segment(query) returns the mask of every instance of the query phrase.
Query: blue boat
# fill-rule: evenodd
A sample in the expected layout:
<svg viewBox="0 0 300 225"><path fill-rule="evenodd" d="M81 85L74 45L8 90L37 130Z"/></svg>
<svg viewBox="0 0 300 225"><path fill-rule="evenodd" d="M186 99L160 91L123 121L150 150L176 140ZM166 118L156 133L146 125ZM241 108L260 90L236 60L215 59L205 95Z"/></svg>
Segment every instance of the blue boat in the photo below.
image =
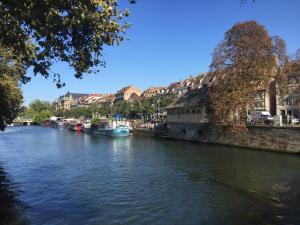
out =
<svg viewBox="0 0 300 225"><path fill-rule="evenodd" d="M119 127L113 128L108 127L103 129L100 128L94 132L102 135L104 135L116 137L125 137L129 136L129 130L130 130L128 126L122 125L117 126Z"/></svg>
<svg viewBox="0 0 300 225"><path fill-rule="evenodd" d="M93 133L98 134L109 136L118 137L126 137L130 135L130 127L125 124L121 121L110 121L106 119L102 121L101 122L98 129L94 130Z"/></svg>

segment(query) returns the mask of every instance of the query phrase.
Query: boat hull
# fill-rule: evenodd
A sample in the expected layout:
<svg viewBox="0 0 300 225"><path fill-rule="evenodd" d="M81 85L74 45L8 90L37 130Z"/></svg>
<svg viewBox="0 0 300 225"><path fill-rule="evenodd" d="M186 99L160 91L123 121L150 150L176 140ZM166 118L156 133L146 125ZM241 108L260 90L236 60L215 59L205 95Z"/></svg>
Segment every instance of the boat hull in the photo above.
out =
<svg viewBox="0 0 300 225"><path fill-rule="evenodd" d="M69 125L68 128L70 131L81 131L82 129L82 128L81 124L78 124L74 125Z"/></svg>
<svg viewBox="0 0 300 225"><path fill-rule="evenodd" d="M125 128L115 128L113 129L99 129L95 131L96 134L107 135L105 136L121 137L128 137L129 135L129 129Z"/></svg>

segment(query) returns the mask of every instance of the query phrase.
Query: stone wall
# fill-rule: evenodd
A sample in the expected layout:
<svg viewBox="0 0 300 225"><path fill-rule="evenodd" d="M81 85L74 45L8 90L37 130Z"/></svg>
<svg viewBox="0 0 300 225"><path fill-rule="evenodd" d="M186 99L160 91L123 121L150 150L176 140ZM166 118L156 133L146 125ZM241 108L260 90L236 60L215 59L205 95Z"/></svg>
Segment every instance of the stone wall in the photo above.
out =
<svg viewBox="0 0 300 225"><path fill-rule="evenodd" d="M253 126L249 127L248 132L243 135L233 135L228 133L223 130L211 128L211 127L205 124L183 124L168 124L168 131L164 136L164 137L181 140L192 141L217 144L251 148L263 150L267 150L280 152L293 153L300 153L300 128L283 127L261 126Z"/></svg>
<svg viewBox="0 0 300 225"><path fill-rule="evenodd" d="M154 129L149 130L151 129L138 128L140 129L134 129L133 131L133 135L137 136L141 136L156 137L166 137L167 135L165 131L153 130Z"/></svg>

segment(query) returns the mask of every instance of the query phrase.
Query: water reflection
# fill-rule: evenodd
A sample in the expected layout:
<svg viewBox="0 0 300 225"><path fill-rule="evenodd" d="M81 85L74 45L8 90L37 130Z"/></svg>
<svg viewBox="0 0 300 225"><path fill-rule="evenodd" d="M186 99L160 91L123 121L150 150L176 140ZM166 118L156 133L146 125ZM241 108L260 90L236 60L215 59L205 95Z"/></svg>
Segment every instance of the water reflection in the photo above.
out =
<svg viewBox="0 0 300 225"><path fill-rule="evenodd" d="M17 195L19 194L15 191L17 190L12 190L12 183L8 178L7 174L4 171L1 165L0 166L0 225L26 225L27 223L25 219L21 214L20 211L21 211L23 207L21 203L17 200Z"/></svg>
<svg viewBox="0 0 300 225"><path fill-rule="evenodd" d="M90 225L141 224L150 225L215 224L219 225L228 224L254 225L261 224L300 224L300 198L299 193L300 179L299 175L300 161L299 157L240 149L157 139L132 137L126 138L114 138L81 134L63 129L31 128L27 127L0 135L0 155L5 170L13 181L17 182L22 191L19 196L14 192L16 187L7 181L7 174L4 175L5 190L0 193L12 193L12 203L2 208L14 209L12 218L22 218L18 212L19 204L17 198L29 206L23 211L32 225L68 225L79 224Z"/></svg>

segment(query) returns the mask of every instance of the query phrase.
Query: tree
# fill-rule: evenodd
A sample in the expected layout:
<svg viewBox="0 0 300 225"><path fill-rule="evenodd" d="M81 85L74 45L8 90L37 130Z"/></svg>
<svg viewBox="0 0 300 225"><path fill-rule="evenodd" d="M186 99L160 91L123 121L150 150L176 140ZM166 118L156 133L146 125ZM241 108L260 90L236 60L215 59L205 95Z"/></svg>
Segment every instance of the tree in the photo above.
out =
<svg viewBox="0 0 300 225"><path fill-rule="evenodd" d="M245 119L248 110L253 108L254 98L258 90L267 89L271 81L275 79L278 68L277 58L279 57L274 51L274 47L272 40L267 31L263 26L254 21L237 23L225 33L225 39L218 45L213 54L213 60L211 66L211 71L215 77L214 83L211 90L210 98L214 121L228 128L233 132L238 132L246 130Z"/></svg>
<svg viewBox="0 0 300 225"><path fill-rule="evenodd" d="M19 109L23 101L22 93L20 89L18 81L20 76L25 75L25 69L20 61L19 57L12 57L13 54L11 49L5 48L0 45L0 130L4 130L6 124L12 123L13 119L17 116Z"/></svg>
<svg viewBox="0 0 300 225"><path fill-rule="evenodd" d="M129 15L128 10L119 10L117 0L81 0L75 1L69 0L59 1L37 0L11 1L9 0L0 0L0 45L13 49L14 57L19 55L23 64L26 68L33 67L34 74L40 74L46 77L50 75L50 69L53 63L58 60L67 63L75 72L75 77L80 78L86 73L91 73L99 65L104 66L105 64L102 58L102 52L105 45L111 46L120 44L124 39L124 32L129 28L129 24L123 19ZM58 86L62 85L59 74L53 74L54 80ZM27 81L31 79L22 74L23 81Z"/></svg>
<svg viewBox="0 0 300 225"><path fill-rule="evenodd" d="M40 124L44 121L48 119L52 116L53 116L53 111L52 111L48 109L44 110L40 111L42 112L38 112L34 113L32 118L34 123Z"/></svg>
<svg viewBox="0 0 300 225"><path fill-rule="evenodd" d="M277 70L275 78L276 82L279 92L276 93L278 94L282 97L287 94L287 89L288 81L287 76L288 78L288 72L290 64L290 60L287 54L287 50L285 41L280 37L276 35L277 36L272 37L273 47L273 53L275 54L277 63Z"/></svg>
<svg viewBox="0 0 300 225"><path fill-rule="evenodd" d="M99 125L101 121L98 117L95 117L91 119L91 125L95 127L95 126L99 126Z"/></svg>
<svg viewBox="0 0 300 225"><path fill-rule="evenodd" d="M43 112L41 111L47 110L52 111L52 104L50 102L37 99L37 100L32 101L29 105L29 109L30 109L35 112L38 113Z"/></svg>
<svg viewBox="0 0 300 225"><path fill-rule="evenodd" d="M82 78L83 74L95 71L97 66L106 66L102 58L102 52L105 45L111 46L120 44L124 39L125 31L131 26L124 20L129 14L128 10L119 10L117 0L81 0L75 1L69 0L59 1L37 0L11 1L9 0L0 0L0 76L6 76L17 77L23 83L30 81L31 77L26 75L26 70L32 66L34 75L40 74L47 78L51 75L58 88L64 85L60 78L60 74L50 72L51 67L55 61L61 61L67 63L70 67L74 69L76 78ZM17 102L5 102L9 105L14 105L14 112L7 109L2 108L0 116L0 124L5 124L4 118L8 118L7 112L12 112L10 118L18 112ZM9 93L7 88L2 94L6 94L0 101L4 102L10 99L13 93ZM133 3L136 2L132 0L129 2Z"/></svg>
<svg viewBox="0 0 300 225"><path fill-rule="evenodd" d="M44 121L48 119L52 116L54 115L53 108L51 103L47 101L43 101L38 99L33 101L29 104L28 108L26 108L24 112L20 113L23 117L32 119L34 123L40 124Z"/></svg>
<svg viewBox="0 0 300 225"><path fill-rule="evenodd" d="M1 75L0 73L0 129L2 132L5 128L6 124L9 124L13 122L18 113L18 109L19 109L23 101L22 94L18 84L18 80L15 78L5 75Z"/></svg>

